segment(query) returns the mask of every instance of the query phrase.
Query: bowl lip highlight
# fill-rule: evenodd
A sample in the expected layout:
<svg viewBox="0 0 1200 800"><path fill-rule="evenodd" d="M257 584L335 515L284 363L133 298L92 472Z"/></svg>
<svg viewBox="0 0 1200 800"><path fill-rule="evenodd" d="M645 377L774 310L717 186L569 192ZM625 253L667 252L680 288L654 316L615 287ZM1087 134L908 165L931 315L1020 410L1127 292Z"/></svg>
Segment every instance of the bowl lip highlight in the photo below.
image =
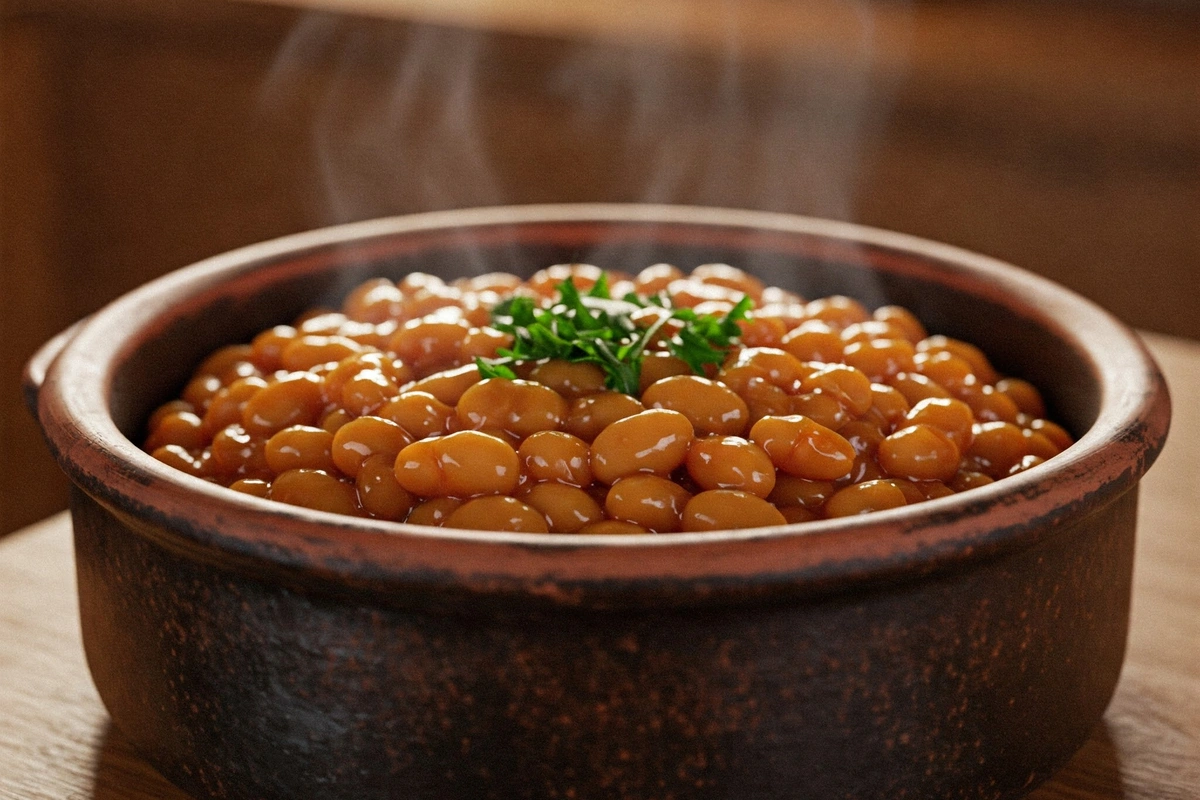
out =
<svg viewBox="0 0 1200 800"><path fill-rule="evenodd" d="M39 418L56 459L76 484L138 532L188 556L243 571L372 590L452 589L472 593L517 593L561 604L596 602L622 595L667 592L698 600L737 595L745 590L816 591L875 579L920 575L1042 539L1088 511L1103 506L1133 486L1157 456L1169 428L1170 402L1161 374L1136 335L1102 308L1056 283L986 256L912 236L853 224L779 213L716 208L633 204L556 204L467 209L404 215L318 229L232 250L160 277L117 299L53 343L62 349L40 376L32 361L26 382L34 385ZM803 240L835 255L866 249L905 258L922 269L1019 307L1086 358L1102 391L1096 420L1071 448L1033 469L969 492L863 516L740 531L634 535L525 534L443 529L339 516L248 497L181 473L153 459L117 430L108 401L116 366L134 349L163 329L164 321L219 296L224 286L269 279L273 267L294 268L302 261L347 263L376 251L395 252L397 243L487 234L519 243L521 229L570 230L595 226L660 235L705 231L755 240Z"/></svg>

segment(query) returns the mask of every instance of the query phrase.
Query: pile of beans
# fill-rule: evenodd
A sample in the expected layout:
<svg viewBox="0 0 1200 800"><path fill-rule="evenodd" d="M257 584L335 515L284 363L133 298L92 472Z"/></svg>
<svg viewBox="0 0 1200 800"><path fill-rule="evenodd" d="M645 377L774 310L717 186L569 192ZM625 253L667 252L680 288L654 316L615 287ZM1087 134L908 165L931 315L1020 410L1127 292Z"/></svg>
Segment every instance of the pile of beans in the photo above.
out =
<svg viewBox="0 0 1200 800"><path fill-rule="evenodd" d="M722 315L748 294L755 304L724 364L700 376L658 343L648 348L642 368L640 397L609 391L598 365L551 360L514 365L519 379L481 378L474 358L493 358L512 338L490 326L490 309L506 298L523 294L549 303L566 277L584 291L602 277L597 266L552 266L525 280L499 273L445 282L431 275L412 273L398 283L376 278L353 289L338 310L319 310L214 353L201 364L179 398L157 408L148 423L147 452L189 474L274 501L358 516L453 528L596 534L717 530L802 522L897 507L978 487L1043 462L1072 443L1068 432L1048 419L1038 390L1024 380L999 376L978 347L927 332L911 312L893 305L871 310L843 295L807 300L725 264L703 265L686 275L673 265L656 264L633 276L608 272L612 296L664 294L673 306Z"/></svg>

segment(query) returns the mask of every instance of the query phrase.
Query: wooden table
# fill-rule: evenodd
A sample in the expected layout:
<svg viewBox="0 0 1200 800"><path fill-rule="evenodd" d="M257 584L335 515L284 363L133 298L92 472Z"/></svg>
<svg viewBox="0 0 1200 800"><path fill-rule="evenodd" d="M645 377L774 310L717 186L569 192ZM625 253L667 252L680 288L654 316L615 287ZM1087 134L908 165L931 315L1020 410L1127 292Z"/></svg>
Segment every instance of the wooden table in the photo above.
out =
<svg viewBox="0 0 1200 800"><path fill-rule="evenodd" d="M1157 336L1146 336L1170 383L1175 402L1173 429L1166 449L1143 483L1129 648L1123 674L1109 709L1085 746L1059 774L1031 794L1029 800L1194 800L1200 796L1200 466L1200 406L1193 399L1200 391L1200 343ZM172 786L138 756L112 726L91 683L82 652L77 620L69 518L61 513L0 541L0 798L25 800L130 799L187 800L188 796Z"/></svg>

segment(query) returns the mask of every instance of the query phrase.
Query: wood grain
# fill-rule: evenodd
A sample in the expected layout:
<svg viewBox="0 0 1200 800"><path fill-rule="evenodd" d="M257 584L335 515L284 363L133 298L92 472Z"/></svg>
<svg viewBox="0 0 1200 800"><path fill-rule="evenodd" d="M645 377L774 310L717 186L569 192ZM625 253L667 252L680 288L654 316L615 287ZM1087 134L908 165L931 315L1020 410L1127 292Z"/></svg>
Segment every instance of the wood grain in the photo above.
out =
<svg viewBox="0 0 1200 800"><path fill-rule="evenodd" d="M1200 503L1194 489L1200 482L1200 407L1188 400L1200 392L1200 343L1161 336L1146 336L1177 400L1170 439L1158 462L1144 480L1135 570L1131 631L1125 668L1113 702L1089 741L1062 771L1030 795L1029 800L1195 800L1200 781L1200 523ZM79 635L68 516L61 513L0 541L0 745L0 798L18 800L188 800L138 757L110 724L87 672Z"/></svg>

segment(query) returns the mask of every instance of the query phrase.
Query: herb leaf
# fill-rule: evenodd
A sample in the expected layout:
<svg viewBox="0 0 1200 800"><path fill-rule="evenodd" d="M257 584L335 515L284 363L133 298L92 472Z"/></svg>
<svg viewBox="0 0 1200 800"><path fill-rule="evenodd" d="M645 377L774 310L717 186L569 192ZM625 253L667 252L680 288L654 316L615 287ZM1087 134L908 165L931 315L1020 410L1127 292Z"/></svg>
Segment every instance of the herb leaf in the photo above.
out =
<svg viewBox="0 0 1200 800"><path fill-rule="evenodd" d="M685 361L694 372L703 375L706 365L721 363L741 332L739 321L744 319L753 302L746 295L724 316L696 314L691 308L670 309L669 302L661 297L642 298L632 293L617 301L611 298L607 273L585 294L581 294L570 278L556 287L558 297L548 308L540 308L531 297L513 297L492 309L492 326L513 336L513 346L498 350L499 359L475 359L483 377L513 379L516 375L507 363L551 359L598 364L606 373L606 384L610 389L637 396L641 367L646 350L667 323L674 320L682 323L677 333L665 343L667 351ZM639 328L630 317L643 307L669 310L647 327Z"/></svg>

